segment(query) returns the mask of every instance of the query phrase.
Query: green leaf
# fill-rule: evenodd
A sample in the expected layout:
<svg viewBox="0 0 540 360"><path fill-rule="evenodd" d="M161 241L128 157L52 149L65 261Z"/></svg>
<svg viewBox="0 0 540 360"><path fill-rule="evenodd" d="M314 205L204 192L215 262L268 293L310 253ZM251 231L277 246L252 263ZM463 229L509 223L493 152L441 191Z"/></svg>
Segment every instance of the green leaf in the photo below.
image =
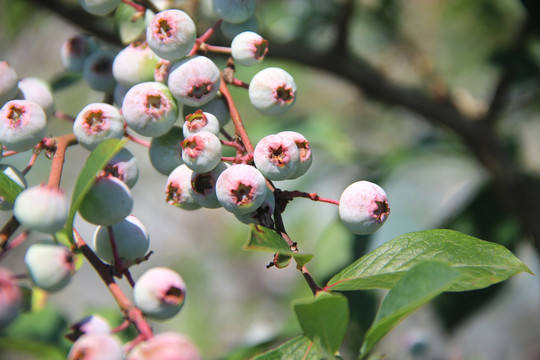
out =
<svg viewBox="0 0 540 360"><path fill-rule="evenodd" d="M306 337L321 346L324 352L333 355L337 352L345 336L347 330L349 315L348 301L343 295L320 292L315 298L303 302L299 302L294 305L295 312L301 327Z"/></svg>
<svg viewBox="0 0 540 360"><path fill-rule="evenodd" d="M64 73L57 77L52 80L51 81L51 88L53 92L56 92L64 89L72 85L73 85L83 79L83 77L81 73Z"/></svg>
<svg viewBox="0 0 540 360"><path fill-rule="evenodd" d="M89 156L80 172L76 182L72 196L70 211L66 224L65 233L68 237L71 244L74 244L73 231L73 226L75 214L84 197L94 183L97 175L106 165L113 156L122 149L123 146L127 143L128 139L121 140L112 138L111 139L107 139L98 145Z"/></svg>
<svg viewBox="0 0 540 360"><path fill-rule="evenodd" d="M14 203L15 199L18 195L18 194L24 189L20 186L4 173L0 171L0 197L2 197L4 202L6 201L12 204Z"/></svg>
<svg viewBox="0 0 540 360"><path fill-rule="evenodd" d="M317 348L311 341L311 340L304 336L299 336L292 339L275 349L269 351L253 358L252 360L319 360L324 357L319 352Z"/></svg>
<svg viewBox="0 0 540 360"><path fill-rule="evenodd" d="M465 291L483 288L499 282L521 272L531 272L526 265L517 258L507 249L501 245L479 239L451 230L438 229L410 233L399 236L367 254L334 276L326 285L326 289L337 290L353 290L383 288L389 289L410 269L421 262L433 260L445 263L461 272L462 277L451 286L449 291Z"/></svg>
<svg viewBox="0 0 540 360"><path fill-rule="evenodd" d="M446 290L458 279L461 277L461 273L457 270L444 263L428 261L415 266L402 277L388 293L384 299L373 323L367 333L362 346L361 353L361 357L365 356L379 340L383 337L399 322L415 310Z"/></svg>
<svg viewBox="0 0 540 360"><path fill-rule="evenodd" d="M23 353L26 354L33 355L33 358L38 358L44 360L62 360L66 358L65 351L56 346L34 340L22 338L4 337L0 337L0 353L7 355L11 352L19 354Z"/></svg>
<svg viewBox="0 0 540 360"><path fill-rule="evenodd" d="M250 224L250 231L247 243L243 246L245 250L252 250L272 252L277 252L281 255L288 255L294 257L297 263L297 267L300 268L312 259L313 255L309 254L302 254L292 251L286 241L278 234L274 230L261 226ZM283 259L279 262L283 264Z"/></svg>
<svg viewBox="0 0 540 360"><path fill-rule="evenodd" d="M145 24L145 16L141 16L137 12L132 6L122 3L117 7L114 17L115 24L119 34L121 40L124 45L128 44L136 40L140 39L141 36L146 27Z"/></svg>

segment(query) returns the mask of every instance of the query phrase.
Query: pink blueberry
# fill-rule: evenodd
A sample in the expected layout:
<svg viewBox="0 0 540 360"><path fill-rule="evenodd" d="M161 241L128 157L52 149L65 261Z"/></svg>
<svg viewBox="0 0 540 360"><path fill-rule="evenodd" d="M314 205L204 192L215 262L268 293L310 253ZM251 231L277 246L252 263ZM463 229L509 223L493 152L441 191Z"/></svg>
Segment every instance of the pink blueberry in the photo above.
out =
<svg viewBox="0 0 540 360"><path fill-rule="evenodd" d="M67 356L67 360L120 360L124 359L122 346L117 338L110 334L84 334L74 342Z"/></svg>
<svg viewBox="0 0 540 360"><path fill-rule="evenodd" d="M18 87L17 86L18 80L17 75L14 69L5 61L0 61L0 106L1 106L8 101L12 100L16 95Z"/></svg>
<svg viewBox="0 0 540 360"><path fill-rule="evenodd" d="M86 106L79 112L73 125L73 132L80 144L85 148L89 150L93 150L100 143L104 140L110 138L122 138L124 133L124 120L118 109L111 105L104 103L93 103Z"/></svg>
<svg viewBox="0 0 540 360"><path fill-rule="evenodd" d="M233 213L242 214L250 213L258 208L265 200L267 188L266 181L264 177L259 170L252 166L243 164L238 164L230 167L222 172L216 183L216 194L219 201L226 210Z"/></svg>
<svg viewBox="0 0 540 360"><path fill-rule="evenodd" d="M205 173L210 171L216 167L220 163L222 154L222 146L218 137L210 132L203 131L186 138L181 144L183 150L182 155L183 162L192 170L201 173Z"/></svg>
<svg viewBox="0 0 540 360"><path fill-rule="evenodd" d="M122 106L122 113L128 126L140 135L153 137L162 135L168 132L177 120L179 111L175 100L169 90L164 84L156 82L145 82L133 86L125 95Z"/></svg>
<svg viewBox="0 0 540 360"><path fill-rule="evenodd" d="M27 250L24 259L26 265L33 283L38 287L49 292L55 292L60 290L68 284L75 269L73 255L69 249L61 245L56 244L51 241L43 241L32 244Z"/></svg>
<svg viewBox="0 0 540 360"><path fill-rule="evenodd" d="M219 137L220 131L220 124L217 118L212 114L199 109L195 112L186 116L185 121L183 125L183 133L186 138L191 136L199 132L203 131L207 131Z"/></svg>
<svg viewBox="0 0 540 360"><path fill-rule="evenodd" d="M215 97L219 89L220 83L220 72L214 62L208 58L203 56L195 56L183 60L174 64L171 69L168 80L168 86L172 94L180 103L190 106L199 106L205 104Z"/></svg>
<svg viewBox="0 0 540 360"><path fill-rule="evenodd" d="M251 80L248 91L251 104L259 111L266 115L277 115L282 114L288 110L295 103L297 88L295 82L292 76L283 69L274 67L270 67L260 71Z"/></svg>
<svg viewBox="0 0 540 360"><path fill-rule="evenodd" d="M157 13L152 19L147 29L146 36L149 45L156 55L164 59L171 61L179 60L188 55L195 43L196 37L196 28L194 22L185 12L175 9L171 9Z"/></svg>
<svg viewBox="0 0 540 360"><path fill-rule="evenodd" d="M152 51L146 42L133 42L117 54L114 60L112 67L113 75L117 82L122 84L128 88L139 83L146 82L154 80L154 71L159 59Z"/></svg>
<svg viewBox="0 0 540 360"><path fill-rule="evenodd" d="M20 99L28 100L36 102L43 109L45 113L47 118L53 117L54 113L54 101L52 91L50 86L48 83L41 79L33 77L22 78L18 83L19 94L16 96Z"/></svg>
<svg viewBox="0 0 540 360"><path fill-rule="evenodd" d="M231 54L235 62L235 63L246 66L253 66L261 62L268 51L268 41L258 34L251 31L246 31L237 35L233 40L231 44Z"/></svg>
<svg viewBox="0 0 540 360"><path fill-rule="evenodd" d="M178 333L170 332L169 332L159 334L135 347L127 356L127 360L201 360L202 356L197 348L187 336Z"/></svg>
<svg viewBox="0 0 540 360"><path fill-rule="evenodd" d="M204 112L212 114L217 118L221 128L227 125L230 121L230 114L228 106L226 101L219 92L213 99L201 106L184 106L183 111L184 117L195 112L200 109Z"/></svg>
<svg viewBox="0 0 540 360"><path fill-rule="evenodd" d="M220 162L216 167L209 172L203 173L193 172L191 179L192 196L197 203L206 208L219 208L221 205L217 198L215 187L218 176L229 166L226 163Z"/></svg>
<svg viewBox="0 0 540 360"><path fill-rule="evenodd" d="M272 221L271 219L273 215L275 207L275 200L274 193L269 189L267 189L267 193L264 201L256 210L247 214L234 214L236 218L240 221L245 224L251 224L251 223L265 226L270 227L272 226L268 222Z"/></svg>
<svg viewBox="0 0 540 360"><path fill-rule="evenodd" d="M157 320L166 320L176 315L180 310L184 303L186 295L186 286L181 276L173 270L163 267L155 267L148 270L138 278L133 289L134 304L148 317Z"/></svg>
<svg viewBox="0 0 540 360"><path fill-rule="evenodd" d="M191 180L193 171L184 164L182 164L172 171L168 177L165 191L166 197L166 202L171 205L187 210L194 210L198 209L202 206L194 200L192 193Z"/></svg>
<svg viewBox="0 0 540 360"><path fill-rule="evenodd" d="M271 180L283 180L292 178L296 172L300 163L300 156L299 151L294 141L287 137L276 134L263 137L257 144L254 151L254 161L256 166L265 177Z"/></svg>
<svg viewBox="0 0 540 360"><path fill-rule="evenodd" d="M20 152L30 150L42 140L46 133L47 127L46 114L39 104L28 100L11 100L4 104L0 110L0 143L8 149Z"/></svg>
<svg viewBox="0 0 540 360"><path fill-rule="evenodd" d="M386 194L381 187L373 183L366 181L359 181L352 184L345 189L340 198L339 205L339 215L342 222L352 233L363 235L371 234L378 230L385 222L389 216L390 210Z"/></svg>
<svg viewBox="0 0 540 360"><path fill-rule="evenodd" d="M76 323L70 326L71 332L65 337L72 341L75 341L83 335L88 334L110 334L111 330L110 326L106 320L102 316L95 314L85 317Z"/></svg>
<svg viewBox="0 0 540 360"><path fill-rule="evenodd" d="M296 145L299 151L300 158L300 162L297 171L293 174L292 179L297 178L305 174L310 167L312 163L312 153L310 145L308 140L301 134L297 132L291 131L284 131L277 134L291 139Z"/></svg>

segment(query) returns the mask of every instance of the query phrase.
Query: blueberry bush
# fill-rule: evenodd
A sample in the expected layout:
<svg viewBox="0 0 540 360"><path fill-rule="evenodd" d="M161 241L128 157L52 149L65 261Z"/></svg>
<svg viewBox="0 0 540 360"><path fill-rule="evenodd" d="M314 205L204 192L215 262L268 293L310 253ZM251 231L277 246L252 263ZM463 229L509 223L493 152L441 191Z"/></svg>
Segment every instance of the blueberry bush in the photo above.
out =
<svg viewBox="0 0 540 360"><path fill-rule="evenodd" d="M450 332L505 288L498 284L522 272L533 273L512 251L524 248L535 254L540 250L538 159L531 155L535 126L527 117L533 114L540 60L535 42L537 6L529 1L434 2L428 5L395 1L119 0L7 0L0 4L5 55L0 55L0 210L0 359L26 355L41 359L321 359L382 359L431 359L452 357L431 352L424 335L409 333L397 354L380 343L410 315L430 304ZM15 48L30 49L33 40L20 35L47 16L46 24L60 27L41 56L55 60L55 74L29 73L24 63L15 61ZM424 31L436 22L442 36ZM471 29L451 27L458 18ZM435 43L448 40L441 51Z"/></svg>

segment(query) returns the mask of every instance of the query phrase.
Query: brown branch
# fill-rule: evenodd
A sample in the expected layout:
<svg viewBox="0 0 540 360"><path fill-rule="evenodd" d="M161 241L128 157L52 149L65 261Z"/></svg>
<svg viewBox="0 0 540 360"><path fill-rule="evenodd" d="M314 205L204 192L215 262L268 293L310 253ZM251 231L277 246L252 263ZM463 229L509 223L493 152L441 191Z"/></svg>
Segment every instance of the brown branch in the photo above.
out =
<svg viewBox="0 0 540 360"><path fill-rule="evenodd" d="M65 154L67 147L72 145L77 144L77 140L74 134L66 134L56 138L56 148L53 155L52 162L48 182L48 186L57 188L59 187L65 158Z"/></svg>

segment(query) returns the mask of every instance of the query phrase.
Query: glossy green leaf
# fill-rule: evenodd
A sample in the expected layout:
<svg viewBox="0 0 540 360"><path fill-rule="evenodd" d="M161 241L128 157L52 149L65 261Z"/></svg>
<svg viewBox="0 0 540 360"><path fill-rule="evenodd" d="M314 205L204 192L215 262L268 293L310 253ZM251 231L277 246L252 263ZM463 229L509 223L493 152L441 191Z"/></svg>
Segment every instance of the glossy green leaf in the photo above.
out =
<svg viewBox="0 0 540 360"><path fill-rule="evenodd" d="M348 301L342 294L332 294L321 292L314 298L307 301L299 302L294 305L294 309L301 328L305 336L322 347L323 351L332 355L336 353L344 339L348 324L349 314Z"/></svg>
<svg viewBox="0 0 540 360"><path fill-rule="evenodd" d="M250 231L247 243L243 246L245 250L252 250L272 252L277 252L281 255L289 255L295 258L298 267L300 268L312 259L312 254L302 254L292 251L286 241L278 234L274 230L261 226L250 224ZM280 263L284 263L282 259Z"/></svg>
<svg viewBox="0 0 540 360"><path fill-rule="evenodd" d="M483 288L499 282L521 272L530 272L528 267L503 246L454 231L439 229L409 233L399 236L367 254L334 276L326 285L326 289L335 290L353 290L383 288L390 288L408 271L416 265L426 261L433 260L445 263L461 272L461 278L450 287L449 291L465 291Z"/></svg>
<svg viewBox="0 0 540 360"><path fill-rule="evenodd" d="M362 346L361 352L361 356L366 355L378 341L384 337L395 325L415 310L446 290L457 280L461 277L461 273L457 270L444 263L429 261L421 264L414 267L403 276L387 294L384 299L373 323L367 333Z"/></svg>
<svg viewBox="0 0 540 360"><path fill-rule="evenodd" d="M94 183L97 175L106 165L113 156L122 149L125 144L127 143L128 139L121 140L112 138L104 141L97 146L88 157L77 179L72 196L69 215L66 224L65 233L72 244L74 243L73 232L73 226L75 214L84 197Z"/></svg>
<svg viewBox="0 0 540 360"><path fill-rule="evenodd" d="M18 195L23 189L15 182L5 174L2 172L0 172L0 196L6 201L12 204L14 203L15 199Z"/></svg>
<svg viewBox="0 0 540 360"><path fill-rule="evenodd" d="M116 27L118 31L120 38L123 44L126 45L140 38L146 28L145 23L145 16L141 16L132 6L122 3L117 7L114 17Z"/></svg>
<svg viewBox="0 0 540 360"><path fill-rule="evenodd" d="M299 336L292 339L275 349L269 351L253 358L252 360L319 360L323 358L316 347L308 337L304 336Z"/></svg>

